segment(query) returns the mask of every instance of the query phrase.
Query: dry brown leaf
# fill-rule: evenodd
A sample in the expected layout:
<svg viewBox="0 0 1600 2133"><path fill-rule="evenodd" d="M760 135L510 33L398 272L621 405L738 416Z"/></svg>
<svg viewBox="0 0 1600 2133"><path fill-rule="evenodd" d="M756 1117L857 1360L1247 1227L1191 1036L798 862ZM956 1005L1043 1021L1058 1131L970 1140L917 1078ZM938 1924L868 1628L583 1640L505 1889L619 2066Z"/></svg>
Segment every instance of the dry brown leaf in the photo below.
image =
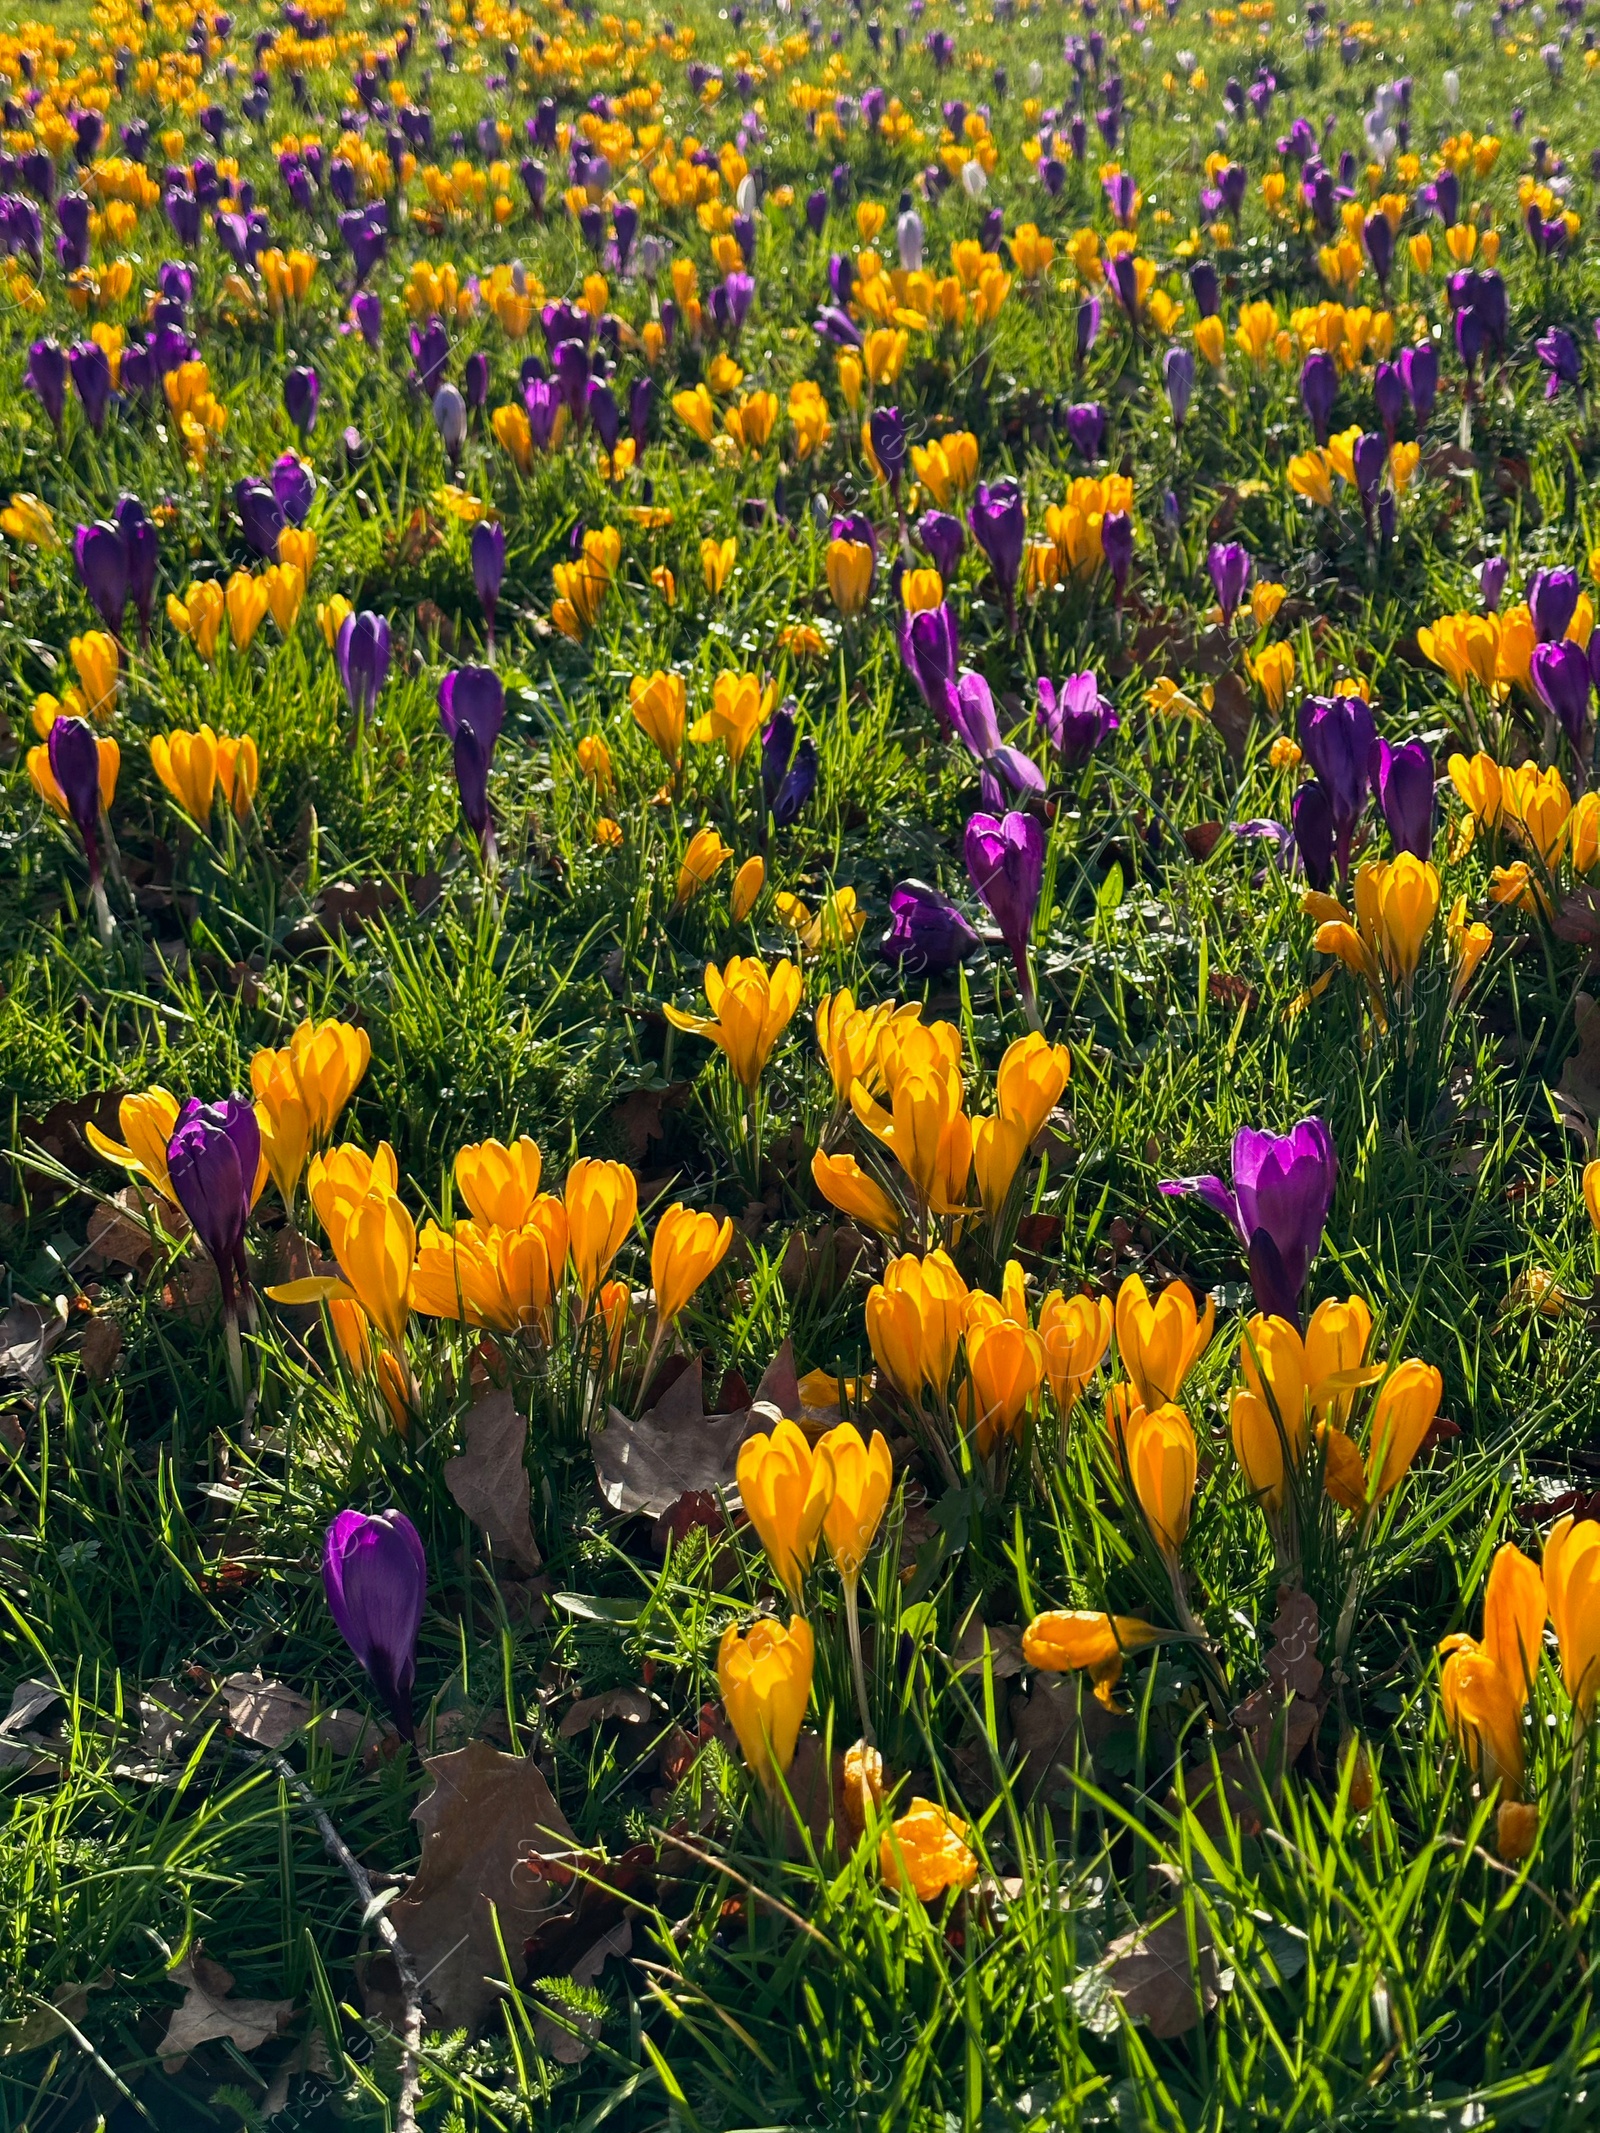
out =
<svg viewBox="0 0 1600 2133"><path fill-rule="evenodd" d="M532 1575L540 1569L543 1561L531 1533L530 1512L531 1491L524 1460L529 1421L517 1412L511 1392L498 1390L468 1409L463 1424L466 1450L444 1464L444 1479L452 1497L487 1537L497 1557Z"/></svg>
<svg viewBox="0 0 1600 2133"><path fill-rule="evenodd" d="M1254 711L1249 694L1237 675L1230 670L1218 675L1212 687L1212 699L1207 711L1207 717L1222 737L1230 759L1236 769L1242 765Z"/></svg>
<svg viewBox="0 0 1600 2133"><path fill-rule="evenodd" d="M359 1712L334 1707L315 1714L311 1700L281 1682L265 1680L258 1668L254 1673L234 1673L219 1685L234 1732L255 1745L274 1751L316 1721L316 1740L344 1756L360 1748L368 1740L377 1741L381 1728Z"/></svg>
<svg viewBox="0 0 1600 2133"><path fill-rule="evenodd" d="M500 1753L484 1741L474 1741L458 1751L422 1759L434 1787L412 1812L422 1832L421 1864L405 1895L392 1905L388 1914L425 1982L426 1994L444 2026L476 2029L497 2003L503 1969L494 1923L495 1912L519 1985L524 1971L523 1945L552 1899L550 1884L526 1865L529 1854L547 1855L575 1849L576 1840L533 1760Z"/></svg>
<svg viewBox="0 0 1600 2133"><path fill-rule="evenodd" d="M174 2075L181 2072L189 2054L204 2043L228 2039L242 2052L252 2052L282 2032L293 2012L293 2001L233 2000L233 1975L198 1951L170 1973L173 1981L185 1988L185 1999L173 2012L159 2051L164 2071Z"/></svg>
<svg viewBox="0 0 1600 2133"><path fill-rule="evenodd" d="M1023 1663L1020 1627L1012 1624L988 1625L975 1610L967 1619L950 1654L950 1662L955 1675L975 1674L981 1683L986 1645L995 1680L1010 1678L1022 1673Z"/></svg>
<svg viewBox="0 0 1600 2133"><path fill-rule="evenodd" d="M105 1383L110 1377L123 1348L123 1334L120 1326L115 1320L95 1315L85 1325L80 1344L80 1356L85 1373L92 1383Z"/></svg>
<svg viewBox="0 0 1600 2133"><path fill-rule="evenodd" d="M576 1701L564 1716L559 1729L561 1738L574 1738L599 1720L616 1719L630 1725L639 1725L651 1719L654 1707L645 1692L633 1688L619 1687Z"/></svg>
<svg viewBox="0 0 1600 2133"><path fill-rule="evenodd" d="M1012 1694L1007 1705L1014 1738L1023 1755L1021 1787L1024 1797L1064 1789L1075 1767L1081 1770L1114 1733L1128 1731L1133 1723L1126 1715L1108 1710L1094 1695L1082 1693L1082 1676L1035 1673L1029 1695ZM1081 1734L1082 1749L1076 1749Z"/></svg>
<svg viewBox="0 0 1600 2133"><path fill-rule="evenodd" d="M1140 1928L1113 1941L1107 1949L1107 1979L1129 2019L1146 2023L1155 2038L1172 2038L1188 2032L1215 2006L1218 1995L1217 1966L1207 1927L1197 1914L1195 1922L1199 1967L1198 1978L1191 1960L1188 1927L1180 1910L1153 1927Z"/></svg>
<svg viewBox="0 0 1600 2133"><path fill-rule="evenodd" d="M1574 1019L1577 1038L1576 1048L1566 1060L1557 1086L1558 1092L1580 1110L1589 1125L1589 1144L1593 1145L1596 1128L1600 1126L1600 1006L1590 994L1581 991L1574 998Z"/></svg>
<svg viewBox="0 0 1600 2133"><path fill-rule="evenodd" d="M16 1299L0 1319L0 1382L9 1377L33 1390L44 1382L46 1361L67 1331L67 1320L52 1315L48 1319L34 1304Z"/></svg>
<svg viewBox="0 0 1600 2133"><path fill-rule="evenodd" d="M13 1691L9 1709L0 1723L0 1736L19 1735L34 1728L36 1720L63 1697L60 1689L46 1682L30 1679L19 1683Z"/></svg>
<svg viewBox="0 0 1600 2133"><path fill-rule="evenodd" d="M752 1404L727 1414L706 1414L701 1360L697 1356L644 1415L635 1421L612 1407L606 1425L595 1440L594 1459L601 1492L614 1511L658 1518L688 1493L720 1492L731 1508L739 1504L735 1471L739 1445L752 1431L771 1428L778 1417L798 1413L799 1393L791 1345L787 1339L766 1371Z"/></svg>
<svg viewBox="0 0 1600 2133"><path fill-rule="evenodd" d="M113 1980L113 1971L107 1969L87 1983L66 1982L57 1988L48 2005L35 2007L27 2014L0 2025L0 2057L17 2056L66 2035L68 2024L80 2026L88 2012L90 1992L105 1989Z"/></svg>

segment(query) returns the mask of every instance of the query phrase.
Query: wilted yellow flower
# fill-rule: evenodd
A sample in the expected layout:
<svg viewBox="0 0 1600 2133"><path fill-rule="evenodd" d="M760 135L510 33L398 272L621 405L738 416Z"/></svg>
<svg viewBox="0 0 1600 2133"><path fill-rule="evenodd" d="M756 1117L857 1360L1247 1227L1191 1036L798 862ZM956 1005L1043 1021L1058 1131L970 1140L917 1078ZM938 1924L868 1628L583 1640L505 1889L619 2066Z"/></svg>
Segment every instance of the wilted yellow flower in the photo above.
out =
<svg viewBox="0 0 1600 2133"><path fill-rule="evenodd" d="M887 1885L897 1888L909 1887L927 1904L948 1890L963 1891L975 1881L979 1863L966 1841L968 1825L934 1802L917 1795L906 1814L896 1819L880 1841L880 1870Z"/></svg>

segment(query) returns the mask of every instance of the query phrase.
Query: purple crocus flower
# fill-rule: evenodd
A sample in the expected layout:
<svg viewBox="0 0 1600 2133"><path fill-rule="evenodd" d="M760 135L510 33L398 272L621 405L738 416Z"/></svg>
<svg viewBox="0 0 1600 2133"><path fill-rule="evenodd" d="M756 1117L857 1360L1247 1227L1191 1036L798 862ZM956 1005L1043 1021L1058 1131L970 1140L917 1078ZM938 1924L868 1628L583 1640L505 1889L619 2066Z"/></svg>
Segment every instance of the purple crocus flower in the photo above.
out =
<svg viewBox="0 0 1600 2133"><path fill-rule="evenodd" d="M257 554L269 562L277 562L279 541L285 522L285 512L272 483L258 477L242 479L235 489L235 499L246 543Z"/></svg>
<svg viewBox="0 0 1600 2133"><path fill-rule="evenodd" d="M1398 365L1381 361L1375 368L1373 391L1374 405L1386 439L1392 446L1408 400L1407 390Z"/></svg>
<svg viewBox="0 0 1600 2133"><path fill-rule="evenodd" d="M1299 741L1305 757L1326 791L1333 823L1335 855L1341 877L1348 875L1351 841L1369 792L1371 754L1376 736L1370 707L1362 698L1351 695L1331 698L1308 697L1301 705L1298 722Z"/></svg>
<svg viewBox="0 0 1600 2133"><path fill-rule="evenodd" d="M791 700L782 704L762 734L762 766L763 798L777 828L789 828L798 817L816 790L819 768L815 740L808 735L795 747L796 718L794 706Z"/></svg>
<svg viewBox="0 0 1600 2133"><path fill-rule="evenodd" d="M1371 782L1396 852L1407 853L1425 861L1431 854L1433 839L1434 773L1431 755L1421 742L1411 742L1396 748L1380 737L1375 741L1369 764Z"/></svg>
<svg viewBox="0 0 1600 2133"><path fill-rule="evenodd" d="M97 342L86 340L74 344L68 352L68 360L73 384L92 430L97 436L102 431L112 392L111 370L107 353Z"/></svg>
<svg viewBox="0 0 1600 2133"><path fill-rule="evenodd" d="M1319 447L1326 446L1339 384L1337 367L1329 354L1320 349L1311 351L1303 366L1300 381L1301 400L1312 426L1315 441Z"/></svg>
<svg viewBox="0 0 1600 2133"><path fill-rule="evenodd" d="M284 405L289 418L303 439L309 436L315 424L320 394L320 382L316 370L307 364L291 369L285 377L283 388Z"/></svg>
<svg viewBox="0 0 1600 2133"><path fill-rule="evenodd" d="M1333 812L1327 788L1314 778L1298 787L1292 805L1293 836L1307 881L1314 890L1327 893L1333 885L1335 836Z"/></svg>
<svg viewBox="0 0 1600 2133"><path fill-rule="evenodd" d="M1248 1255L1252 1285L1259 1310L1300 1327L1300 1294L1321 1242L1332 1200L1339 1165L1331 1134L1323 1120L1305 1119L1286 1136L1241 1127L1234 1139L1231 1160L1232 1188L1215 1174L1165 1181L1159 1187L1166 1196L1196 1195L1230 1222Z"/></svg>
<svg viewBox="0 0 1600 2133"><path fill-rule="evenodd" d="M947 728L953 728L954 721L950 706L955 684L959 654L955 616L947 601L934 608L907 614L901 623L900 646L902 660L924 700Z"/></svg>
<svg viewBox="0 0 1600 2133"><path fill-rule="evenodd" d="M453 745L455 770L463 812L479 843L486 864L492 868L496 855L495 826L488 798L488 774L504 716L503 684L492 668L470 665L446 675L439 687L440 726Z"/></svg>
<svg viewBox="0 0 1600 2133"><path fill-rule="evenodd" d="M138 498L126 494L119 500L115 513L115 522L122 540L127 567L128 591L138 614L141 645L148 645L159 555L159 535Z"/></svg>
<svg viewBox="0 0 1600 2133"><path fill-rule="evenodd" d="M928 510L917 524L918 538L944 583L948 584L955 576L965 545L965 533L960 520L955 515L935 510Z"/></svg>
<svg viewBox="0 0 1600 2133"><path fill-rule="evenodd" d="M1207 567L1222 614L1223 628L1229 628L1247 587L1253 567L1253 558L1239 542L1213 543L1207 554Z"/></svg>
<svg viewBox="0 0 1600 2133"><path fill-rule="evenodd" d="M1387 441L1379 432L1365 432L1356 441L1352 449L1352 465L1359 497L1365 514L1370 514L1388 455Z"/></svg>
<svg viewBox="0 0 1600 2133"><path fill-rule="evenodd" d="M352 318L367 345L375 350L381 347L383 319L382 298L372 291L358 290L351 302Z"/></svg>
<svg viewBox="0 0 1600 2133"><path fill-rule="evenodd" d="M1025 511L1021 489L1014 480L1005 480L992 485L978 484L969 517L970 529L988 561L1010 622L1014 625L1016 589L1026 531Z"/></svg>
<svg viewBox="0 0 1600 2133"><path fill-rule="evenodd" d="M1035 713L1037 728L1047 736L1064 774L1077 770L1110 734L1118 730L1119 720L1110 703L1101 695L1097 676L1092 669L1069 675L1058 685L1046 675L1037 680L1039 702Z"/></svg>
<svg viewBox="0 0 1600 2133"><path fill-rule="evenodd" d="M74 558L80 579L89 598L113 635L120 639L129 590L127 549L119 526L99 520L90 526L78 525L74 540Z"/></svg>
<svg viewBox="0 0 1600 2133"><path fill-rule="evenodd" d="M648 375L642 375L634 381L630 389L628 403L628 421L629 433L635 447L636 460L642 457L645 450L656 393L655 380Z"/></svg>
<svg viewBox="0 0 1600 2133"><path fill-rule="evenodd" d="M910 977L937 977L956 967L981 944L979 935L956 904L919 881L907 879L894 888L889 898L891 925L877 951L880 959Z"/></svg>
<svg viewBox="0 0 1600 2133"><path fill-rule="evenodd" d="M310 466L294 452L285 452L274 463L270 479L271 489L287 524L298 527L305 522L315 498L317 482Z"/></svg>
<svg viewBox="0 0 1600 2133"><path fill-rule="evenodd" d="M66 353L52 337L35 341L31 346L23 384L37 396L58 435L62 429L68 373Z"/></svg>
<svg viewBox="0 0 1600 2133"><path fill-rule="evenodd" d="M391 633L387 619L369 610L345 616L335 643L336 661L352 713L359 724L372 712L385 683L390 659Z"/></svg>
<svg viewBox="0 0 1600 2133"><path fill-rule="evenodd" d="M1485 612L1497 612L1509 577L1509 564L1503 556L1491 556L1482 561L1477 573L1481 596Z"/></svg>
<svg viewBox="0 0 1600 2133"><path fill-rule="evenodd" d="M1045 786L1043 775L1031 758L1003 741L991 690L981 674L968 670L962 672L949 702L957 734L977 762L988 772L991 783L984 789L1000 793L1004 784L1020 795L1043 797Z"/></svg>
<svg viewBox="0 0 1600 2133"><path fill-rule="evenodd" d="M1042 889L1046 839L1044 826L1033 814L1010 812L1000 817L978 812L967 821L964 843L966 862L973 885L995 918L1016 970L1025 1008L1031 1021L1036 1021L1034 986L1028 960L1029 938Z"/></svg>
<svg viewBox="0 0 1600 2133"><path fill-rule="evenodd" d="M1189 268L1189 279L1191 291L1194 297L1198 316L1203 319L1217 314L1220 301L1220 285L1215 266L1207 259L1196 259Z"/></svg>
<svg viewBox="0 0 1600 2133"><path fill-rule="evenodd" d="M434 314L420 330L414 326L409 330L409 343L415 367L416 381L425 398L431 402L444 379L450 352L448 336L442 321Z"/></svg>
<svg viewBox="0 0 1600 2133"><path fill-rule="evenodd" d="M897 496L907 457L907 439L904 421L898 406L874 409L869 418L869 435L873 452L893 493Z"/></svg>
<svg viewBox="0 0 1600 2133"><path fill-rule="evenodd" d="M261 1157L261 1134L250 1099L230 1095L209 1106L192 1097L182 1105L167 1151L168 1169L173 1191L217 1271L225 1320L232 1323L249 1281L242 1245ZM230 1352L237 1339L236 1331L230 1336Z"/></svg>
<svg viewBox="0 0 1600 2133"><path fill-rule="evenodd" d="M1102 550L1113 581L1114 604L1120 607L1132 565L1134 546L1134 532L1131 514L1123 510L1105 513L1101 525Z"/></svg>
<svg viewBox="0 0 1600 2133"><path fill-rule="evenodd" d="M1580 592L1580 583L1577 571L1569 567L1536 570L1529 586L1528 604L1537 640L1542 644L1557 642L1565 637L1573 618Z"/></svg>
<svg viewBox="0 0 1600 2133"><path fill-rule="evenodd" d="M1530 659L1531 676L1540 700L1561 725L1575 754L1581 750L1588 713L1591 678L1587 654L1574 642L1564 639L1537 644Z"/></svg>
<svg viewBox="0 0 1600 2133"><path fill-rule="evenodd" d="M323 1554L323 1579L329 1610L340 1633L365 1670L404 1739L414 1738L412 1703L417 1639L427 1590L427 1564L422 1542L410 1520L396 1509L371 1516L350 1508L337 1515L326 1535Z"/></svg>
<svg viewBox="0 0 1600 2133"><path fill-rule="evenodd" d="M92 726L86 719L57 716L47 737L47 754L50 770L67 805L68 813L83 841L91 883L98 890L101 873L100 832L101 800L98 743Z"/></svg>
<svg viewBox="0 0 1600 2133"><path fill-rule="evenodd" d="M1080 300L1076 315L1076 359L1080 367L1097 340L1101 325L1102 307L1099 298L1091 295Z"/></svg>
<svg viewBox="0 0 1600 2133"><path fill-rule="evenodd" d="M1394 234L1387 215L1380 209L1367 217L1362 231L1366 250L1382 290L1386 291L1394 253Z"/></svg>
<svg viewBox="0 0 1600 2133"><path fill-rule="evenodd" d="M1116 255L1110 260L1108 276L1113 292L1136 332L1139 311L1138 280L1134 255L1126 251Z"/></svg>
<svg viewBox="0 0 1600 2133"><path fill-rule="evenodd" d="M1398 367L1410 397L1419 433L1426 424L1432 412L1436 399L1439 368L1437 351L1431 342L1422 342L1403 349L1398 359Z"/></svg>
<svg viewBox="0 0 1600 2133"><path fill-rule="evenodd" d="M1172 413L1175 429L1181 430L1186 419L1191 399L1195 373L1194 356L1188 349L1174 344L1167 350L1163 368L1164 382Z"/></svg>
<svg viewBox="0 0 1600 2133"><path fill-rule="evenodd" d="M495 637L495 618L498 599L504 576L506 547L504 526L499 522L483 519L473 529L471 540L471 557L475 586L485 618L487 645L492 655Z"/></svg>
<svg viewBox="0 0 1600 2133"><path fill-rule="evenodd" d="M1061 417L1071 445L1086 461L1094 461L1099 455L1105 427L1105 410L1099 403L1089 402L1068 406Z"/></svg>

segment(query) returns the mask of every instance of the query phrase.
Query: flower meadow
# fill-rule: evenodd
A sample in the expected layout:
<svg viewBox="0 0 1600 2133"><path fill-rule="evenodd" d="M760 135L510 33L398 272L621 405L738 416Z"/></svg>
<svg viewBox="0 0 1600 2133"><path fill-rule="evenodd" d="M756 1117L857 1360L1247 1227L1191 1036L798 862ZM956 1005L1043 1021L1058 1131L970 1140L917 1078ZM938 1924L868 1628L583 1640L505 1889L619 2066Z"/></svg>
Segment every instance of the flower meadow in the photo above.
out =
<svg viewBox="0 0 1600 2133"><path fill-rule="evenodd" d="M823 2128L1582 2127L1600 2068L1600 1754L1600 1064L1599 29L1585 7L1432 0L1335 21L1320 0L697 6L626 16L552 4L70 0L0 31L0 877L0 1302L0 2119L20 2128Z"/></svg>

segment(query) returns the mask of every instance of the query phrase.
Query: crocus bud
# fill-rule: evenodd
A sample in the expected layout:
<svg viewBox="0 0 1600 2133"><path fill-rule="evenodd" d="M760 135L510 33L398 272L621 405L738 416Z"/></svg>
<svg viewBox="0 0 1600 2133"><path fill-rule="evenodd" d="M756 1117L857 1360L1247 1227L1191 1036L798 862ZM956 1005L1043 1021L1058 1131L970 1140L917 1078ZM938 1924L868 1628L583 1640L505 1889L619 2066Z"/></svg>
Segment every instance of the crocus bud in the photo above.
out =
<svg viewBox="0 0 1600 2133"><path fill-rule="evenodd" d="M898 884L890 895L891 925L878 950L880 959L911 977L940 976L954 968L978 947L981 938L956 904L919 881L911 880Z"/></svg>
<svg viewBox="0 0 1600 2133"><path fill-rule="evenodd" d="M252 1103L244 1096L228 1096L209 1106L192 1097L182 1105L167 1151L168 1175L176 1197L217 1270L225 1315L232 1316L249 1280L242 1245L261 1157L261 1134Z"/></svg>
<svg viewBox="0 0 1600 2133"><path fill-rule="evenodd" d="M1576 754L1582 749L1590 695L1590 670L1584 650L1571 640L1537 644L1531 656L1530 669L1533 683L1542 703L1559 722Z"/></svg>
<svg viewBox="0 0 1600 2133"><path fill-rule="evenodd" d="M492 866L496 853L495 827L488 799L488 774L504 715L503 686L492 668L467 666L446 676L439 686L440 727L452 741L456 774L463 812L479 843L486 863Z"/></svg>
<svg viewBox="0 0 1600 2133"><path fill-rule="evenodd" d="M1164 361L1164 380L1175 427L1181 430L1187 415L1192 393L1195 371L1193 353L1186 348L1175 344L1168 349Z"/></svg>
<svg viewBox="0 0 1600 2133"><path fill-rule="evenodd" d="M1134 546L1133 522L1130 512L1114 511L1105 514L1101 527L1102 548L1113 582L1115 603L1120 605L1132 565Z"/></svg>
<svg viewBox="0 0 1600 2133"><path fill-rule="evenodd" d="M159 535L138 498L125 495L120 499L115 511L115 522L121 535L127 564L129 594L138 613L141 643L147 645L153 607L159 552Z"/></svg>
<svg viewBox="0 0 1600 2133"><path fill-rule="evenodd" d="M122 534L117 526L98 520L93 526L77 526L74 542L74 557L80 579L89 598L114 636L120 637L128 593L128 554Z"/></svg>
<svg viewBox="0 0 1600 2133"><path fill-rule="evenodd" d="M284 379L283 394L285 410L302 438L308 437L315 424L320 393L320 382L315 369L309 366L300 366L289 371Z"/></svg>
<svg viewBox="0 0 1600 2133"><path fill-rule="evenodd" d="M461 392L453 383L446 381L433 395L432 410L443 448L452 467L456 465L465 442L467 427L467 407Z"/></svg>
<svg viewBox="0 0 1600 2133"><path fill-rule="evenodd" d="M1540 644L1550 644L1565 638L1575 613L1580 590L1578 573L1569 567L1541 569L1535 572L1528 589L1528 605L1536 636Z"/></svg>
<svg viewBox="0 0 1600 2133"><path fill-rule="evenodd" d="M1034 995L1028 960L1029 938L1043 883L1045 834L1043 826L1033 814L1010 812L999 818L979 812L969 819L965 835L965 855L972 884L994 916L1011 955L1025 1003L1031 1007Z"/></svg>
<svg viewBox="0 0 1600 2133"><path fill-rule="evenodd" d="M49 767L72 820L83 838L92 881L99 878L99 823L101 807L100 754L94 730L86 719L60 716L53 722L46 745Z"/></svg>
<svg viewBox="0 0 1600 2133"><path fill-rule="evenodd" d="M335 642L336 660L352 712L360 722L373 710L385 683L390 659L391 633L387 619L369 610L345 615Z"/></svg>
<svg viewBox="0 0 1600 2133"><path fill-rule="evenodd" d="M1307 881L1313 889L1325 893L1332 889L1334 874L1335 836L1333 815L1327 788L1313 778L1298 789L1293 800L1292 820L1295 843Z"/></svg>
<svg viewBox="0 0 1600 2133"><path fill-rule="evenodd" d="M53 339L41 339L32 344L24 380L25 386L35 394L58 434L62 427L68 371L66 354Z"/></svg>
<svg viewBox="0 0 1600 2133"><path fill-rule="evenodd" d="M475 586L485 618L488 645L493 646L496 608L505 570L505 533L502 523L485 519L474 527L471 540L471 557Z"/></svg>
<svg viewBox="0 0 1600 2133"><path fill-rule="evenodd" d="M393 1510L372 1516L348 1509L337 1516L326 1535L323 1554L324 1589L335 1625L369 1676L403 1737L413 1737L412 1693L417 1639L427 1587L426 1558L419 1535L404 1514Z"/></svg>
<svg viewBox="0 0 1600 2133"><path fill-rule="evenodd" d="M1319 447L1327 444L1333 410L1338 390L1338 371L1332 357L1321 349L1310 352L1302 368L1300 387L1302 403L1311 422L1316 443Z"/></svg>
<svg viewBox="0 0 1600 2133"><path fill-rule="evenodd" d="M1425 746L1417 741L1396 748L1380 737L1375 743L1369 773L1396 852L1407 852L1424 861L1431 856L1433 837L1434 778L1432 758ZM1584 682L1587 695L1587 670L1584 666Z"/></svg>

